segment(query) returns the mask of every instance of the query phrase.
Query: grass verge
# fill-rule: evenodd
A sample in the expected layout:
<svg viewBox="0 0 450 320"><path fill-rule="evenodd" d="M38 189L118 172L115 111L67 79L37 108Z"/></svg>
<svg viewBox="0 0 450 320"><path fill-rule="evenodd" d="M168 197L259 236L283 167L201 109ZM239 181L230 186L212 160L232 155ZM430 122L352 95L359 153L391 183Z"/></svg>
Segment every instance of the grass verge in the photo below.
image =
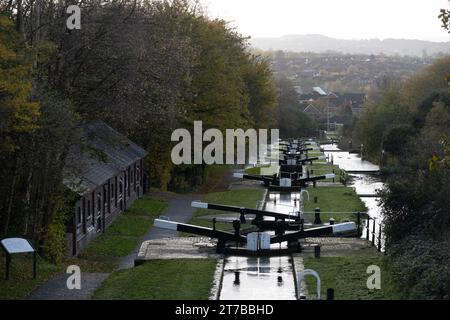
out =
<svg viewBox="0 0 450 320"><path fill-rule="evenodd" d="M39 257L37 260L37 278L33 280L33 260L31 254L19 254L13 255L10 271L10 279L6 281L4 277L5 273L5 257L2 251L0 254L0 300L22 300L26 299L30 292L44 283L63 270L62 266L54 265Z"/></svg>
<svg viewBox="0 0 450 320"><path fill-rule="evenodd" d="M342 257L321 257L320 259L312 258L307 258L304 263L306 269L312 269L318 272L320 276L322 285L321 290L322 297L326 298L326 288L335 288L335 300L379 300L386 299L393 300L398 299L398 295L395 293L386 264L382 255L378 253L374 253L369 255L353 255ZM367 268L372 265L380 266L381 276L381 289L367 289L367 283L368 277L374 273L367 273ZM316 293L316 280L312 277L306 277L305 279L309 294Z"/></svg>
<svg viewBox="0 0 450 320"><path fill-rule="evenodd" d="M123 270L115 273L108 277L102 285L94 294L94 299L109 300L117 299L128 300L207 300L213 280L217 261L214 259L179 259L175 260L153 260L131 269Z"/></svg>
<svg viewBox="0 0 450 320"><path fill-rule="evenodd" d="M336 222L351 221L356 221L358 215L350 213L325 213L328 212L366 212L367 209L364 204L353 189L349 187L342 187L325 186L321 187L311 188L308 189L310 200L306 202L304 208L306 212L313 212L316 207L319 207L323 213L321 213L321 219L323 222L327 221L331 218L335 218ZM306 213L305 215L308 220L312 221L315 213ZM314 198L317 197L317 203L314 203Z"/></svg>
<svg viewBox="0 0 450 320"><path fill-rule="evenodd" d="M261 168L270 168L270 167L269 163L268 165L258 166L260 167L252 167L245 169L245 173L247 174L254 175L260 175L261 173Z"/></svg>
<svg viewBox="0 0 450 320"><path fill-rule="evenodd" d="M202 200L205 202L223 204L237 206L241 207L256 208L259 201L261 201L264 193L264 189L237 189L221 192L217 192L205 194ZM213 210L209 209L197 209L194 213L192 218L189 223L207 227L212 227L212 220L199 219L200 217L210 215L217 215L224 214L224 211ZM228 230L233 230L231 223L217 223L216 225L217 229Z"/></svg>

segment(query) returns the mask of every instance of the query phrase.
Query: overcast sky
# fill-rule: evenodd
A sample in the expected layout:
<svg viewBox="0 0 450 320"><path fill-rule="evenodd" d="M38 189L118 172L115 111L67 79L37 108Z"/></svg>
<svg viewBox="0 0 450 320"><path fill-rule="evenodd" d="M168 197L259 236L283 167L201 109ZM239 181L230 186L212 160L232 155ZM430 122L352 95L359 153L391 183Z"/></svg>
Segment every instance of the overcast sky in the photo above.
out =
<svg viewBox="0 0 450 320"><path fill-rule="evenodd" d="M209 16L215 18L219 17L231 22L244 36L259 37L276 37L288 34L320 34L343 39L397 38L430 40L435 41L450 41L450 35L444 31L438 18L440 8L449 8L449 0L200 0L201 3L207 7Z"/></svg>

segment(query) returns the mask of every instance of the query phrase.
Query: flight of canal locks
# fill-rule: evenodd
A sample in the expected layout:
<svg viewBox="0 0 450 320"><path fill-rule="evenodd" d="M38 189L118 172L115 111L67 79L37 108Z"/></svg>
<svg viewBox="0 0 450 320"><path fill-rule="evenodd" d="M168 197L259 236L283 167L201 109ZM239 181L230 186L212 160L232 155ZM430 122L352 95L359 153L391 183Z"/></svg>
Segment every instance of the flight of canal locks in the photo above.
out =
<svg viewBox="0 0 450 320"><path fill-rule="evenodd" d="M139 265L151 259L194 258L216 257L218 261L214 278L214 283L209 299L220 300L297 300L335 299L335 287L320 277L321 273L305 264L305 260L326 263L323 257L342 257L359 254L368 250L383 251L383 234L377 192L384 185L378 177L379 167L362 159L360 155L342 151L336 147L332 139L318 141L311 139L290 138L269 145L265 160L234 170L232 188L239 189L258 187L264 190L262 198L251 208L196 200L189 204L198 210L208 210L209 214L203 217L209 223L194 224L184 223L162 216L154 221L154 227L178 232L181 237L144 241L134 264ZM344 211L331 203L321 208L323 195L314 191L320 189L331 194L344 186L352 189L366 210ZM376 290L379 283L376 266L367 266L367 287Z"/></svg>

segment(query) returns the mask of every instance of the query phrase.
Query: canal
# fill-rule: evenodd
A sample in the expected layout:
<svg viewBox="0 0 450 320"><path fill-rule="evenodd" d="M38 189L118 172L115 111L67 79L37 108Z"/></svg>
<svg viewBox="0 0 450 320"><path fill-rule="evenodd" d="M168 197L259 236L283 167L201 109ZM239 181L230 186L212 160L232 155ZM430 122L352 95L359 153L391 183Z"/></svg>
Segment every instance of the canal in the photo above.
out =
<svg viewBox="0 0 450 320"><path fill-rule="evenodd" d="M349 187L353 187L358 195L362 195L361 198L367 208L367 214L374 220L369 220L369 237L367 237L367 230L366 225L363 229L362 238L367 238L372 239L372 233L375 229L375 244L377 244L380 237L381 239L381 249L384 245L383 234L380 235L380 224L382 219L381 208L379 202L379 198L375 196L378 190L380 190L384 187L384 183L381 180L379 174L379 166L376 165L368 161L361 159L360 155L340 150L335 144L325 144L321 146L328 160L342 169L350 173L350 181L348 184Z"/></svg>
<svg viewBox="0 0 450 320"><path fill-rule="evenodd" d="M224 271L220 296L220 300L262 300L266 299L273 300L296 300L296 292L291 256L269 257L255 257L227 256L225 260ZM367 197L367 195L375 195L377 190L383 188L383 184L376 173L380 167L367 161L361 159L358 155L339 150L335 145L321 145L328 160L348 172L352 172L349 186L354 188L357 194L366 195L365 197L361 197L367 208L367 214L376 220L370 220L369 230L373 231L373 223L376 223L376 236L378 240L379 224L381 217L380 208L377 197ZM302 195L298 192L288 193L268 192L264 205L265 210L294 215L300 209ZM366 231L364 227L362 237L366 239ZM281 243L283 248L287 243Z"/></svg>
<svg viewBox="0 0 450 320"><path fill-rule="evenodd" d="M222 300L296 300L296 292L294 278L292 261L290 256L262 257L227 256L225 260L224 273L220 298ZM265 210L289 214L294 214L298 210L299 202L293 199L299 199L300 193L268 193L264 207ZM287 243L272 244L272 247L286 247Z"/></svg>

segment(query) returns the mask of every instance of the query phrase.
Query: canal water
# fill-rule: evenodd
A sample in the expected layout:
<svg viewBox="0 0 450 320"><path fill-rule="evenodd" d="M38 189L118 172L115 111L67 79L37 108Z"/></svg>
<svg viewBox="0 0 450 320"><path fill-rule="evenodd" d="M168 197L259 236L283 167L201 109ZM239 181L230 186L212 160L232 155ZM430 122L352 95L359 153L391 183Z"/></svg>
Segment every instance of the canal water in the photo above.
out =
<svg viewBox="0 0 450 320"><path fill-rule="evenodd" d="M370 162L361 159L360 155L340 150L335 144L324 144L326 145L321 145L327 158L342 169L346 171L351 171L349 186L354 188L357 194L362 195L373 195L377 193L377 190L384 188L384 184L378 175L373 173L367 173L371 171L378 171L380 167ZM375 243L378 243L380 232L380 223L382 219L381 208L379 202L379 198L375 197L363 197L361 199L367 207L367 213L373 220L369 220L369 238L371 241L374 228L375 230ZM366 225L363 229L362 238L367 238ZM381 233L381 243L383 248L383 236Z"/></svg>
<svg viewBox="0 0 450 320"><path fill-rule="evenodd" d="M292 265L290 257L286 256L276 257L248 257L230 256L226 258L220 300L295 300L296 296Z"/></svg>
<svg viewBox="0 0 450 320"><path fill-rule="evenodd" d="M224 273L220 298L222 300L296 300L296 294L292 263L290 256L264 257L252 257L228 256L225 261ZM299 202L293 200L299 198L300 193L269 193L265 205L265 210L289 214L294 214L298 210ZM279 248L287 247L287 243L273 244L270 247ZM268 220L274 218L266 217Z"/></svg>

